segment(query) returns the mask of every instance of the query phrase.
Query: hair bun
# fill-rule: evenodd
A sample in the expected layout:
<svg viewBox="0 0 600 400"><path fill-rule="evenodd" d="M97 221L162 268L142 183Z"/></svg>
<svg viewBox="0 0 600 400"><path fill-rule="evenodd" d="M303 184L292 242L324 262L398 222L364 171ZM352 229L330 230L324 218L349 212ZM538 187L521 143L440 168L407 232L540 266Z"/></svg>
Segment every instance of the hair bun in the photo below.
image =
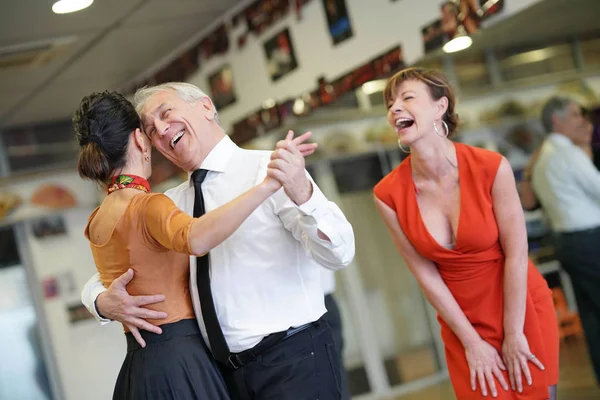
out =
<svg viewBox="0 0 600 400"><path fill-rule="evenodd" d="M81 177L93 180L103 184L108 183L114 171L121 169L125 166L128 160L128 154L132 133L136 129L140 128L140 119L133 105L122 95L116 92L105 92L99 93L92 93L81 100L79 107L73 115L73 128L76 134L76 139L80 145L78 161L78 170Z"/></svg>
<svg viewBox="0 0 600 400"><path fill-rule="evenodd" d="M74 119L73 124L76 135L80 146L84 146L90 142L90 137L89 122L86 118L82 118L77 120Z"/></svg>
<svg viewBox="0 0 600 400"><path fill-rule="evenodd" d="M91 113L95 102L96 96L92 95L84 99L79 109L74 113L72 121L74 130L76 134L76 137L80 146L83 146L89 143L99 143L98 127L93 118L91 120L88 115Z"/></svg>

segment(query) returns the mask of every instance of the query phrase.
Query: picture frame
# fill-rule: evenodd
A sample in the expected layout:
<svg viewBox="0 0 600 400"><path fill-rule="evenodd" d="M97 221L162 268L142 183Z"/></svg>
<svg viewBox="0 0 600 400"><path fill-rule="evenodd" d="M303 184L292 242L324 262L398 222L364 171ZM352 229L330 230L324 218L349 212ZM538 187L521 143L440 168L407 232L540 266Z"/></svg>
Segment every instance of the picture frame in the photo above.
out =
<svg viewBox="0 0 600 400"><path fill-rule="evenodd" d="M274 83L298 68L298 64L290 34L288 27L278 32L264 43L264 48L266 56L268 73Z"/></svg>
<svg viewBox="0 0 600 400"><path fill-rule="evenodd" d="M333 45L337 45L353 36L353 32L352 27L345 2L345 0L322 0L328 25L328 30L333 41Z"/></svg>
<svg viewBox="0 0 600 400"><path fill-rule="evenodd" d="M49 237L65 235L67 231L65 222L63 216L59 214L55 214L53 215L45 216L32 221L32 231L34 236L39 239L43 239Z"/></svg>
<svg viewBox="0 0 600 400"><path fill-rule="evenodd" d="M211 97L216 108L219 110L223 109L230 105L235 103L237 99L234 87L233 72L230 64L226 64L213 73L208 78L208 83L211 93Z"/></svg>

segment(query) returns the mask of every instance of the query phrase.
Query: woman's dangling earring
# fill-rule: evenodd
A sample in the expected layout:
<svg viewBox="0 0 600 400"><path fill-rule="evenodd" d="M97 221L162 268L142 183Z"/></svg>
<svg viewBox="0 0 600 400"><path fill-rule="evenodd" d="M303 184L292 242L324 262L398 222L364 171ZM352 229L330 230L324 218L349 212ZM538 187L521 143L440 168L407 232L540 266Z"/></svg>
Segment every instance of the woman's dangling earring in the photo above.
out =
<svg viewBox="0 0 600 400"><path fill-rule="evenodd" d="M449 129L447 123L442 119L441 121L444 126L445 130L445 135L441 134L438 129L437 126L436 122L433 123L434 129L437 135L443 138L447 138L449 134Z"/></svg>
<svg viewBox="0 0 600 400"><path fill-rule="evenodd" d="M408 152L403 146L401 139L398 139L398 144L400 149L405 153L409 154L411 153L410 146Z"/></svg>
<svg viewBox="0 0 600 400"><path fill-rule="evenodd" d="M147 149L144 149L144 156L145 154L144 159L147 163L148 162L150 161L149 157L147 153Z"/></svg>

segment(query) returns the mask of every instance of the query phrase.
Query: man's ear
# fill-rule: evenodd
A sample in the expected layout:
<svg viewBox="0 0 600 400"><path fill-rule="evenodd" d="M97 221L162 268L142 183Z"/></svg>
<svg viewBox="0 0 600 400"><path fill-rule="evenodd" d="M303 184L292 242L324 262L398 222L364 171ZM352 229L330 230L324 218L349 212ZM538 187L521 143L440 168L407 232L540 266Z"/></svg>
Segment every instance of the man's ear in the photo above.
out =
<svg viewBox="0 0 600 400"><path fill-rule="evenodd" d="M207 96L205 96L198 100L196 100L196 105L203 114L208 120L212 120L215 118L216 114L216 109L211 99Z"/></svg>

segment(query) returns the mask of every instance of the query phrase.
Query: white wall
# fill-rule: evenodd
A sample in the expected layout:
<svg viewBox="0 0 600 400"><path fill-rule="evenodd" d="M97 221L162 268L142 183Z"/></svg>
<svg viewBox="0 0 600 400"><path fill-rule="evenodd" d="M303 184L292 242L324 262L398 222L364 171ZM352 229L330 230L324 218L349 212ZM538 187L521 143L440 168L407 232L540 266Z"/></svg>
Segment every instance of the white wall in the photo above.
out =
<svg viewBox="0 0 600 400"><path fill-rule="evenodd" d="M67 313L67 305L80 304L79 294L84 284L96 270L88 243L82 234L92 207L84 207L67 211L63 213L68 231L66 236L60 236L38 239L33 236L30 223L26 232L31 241L30 247L36 271L41 280L68 272L73 274L76 292L44 301L44 305L63 387L67 400L86 399L106 399L112 397L112 391L122 361L125 355L125 338L120 324L112 324L102 328L92 319L82 321L72 324Z"/></svg>
<svg viewBox="0 0 600 400"><path fill-rule="evenodd" d="M29 257L38 279L34 284L43 293L42 283L45 279L59 276L69 272L73 278L73 287L71 292L61 292L58 297L43 300L43 305L50 335L50 340L58 369L58 373L65 395L65 400L94 399L102 400L111 398L116 378L125 355L125 338L120 324L111 324L102 328L92 319L71 324L66 307L73 304L80 304L79 294L84 284L96 270L88 243L83 234L88 217L98 201L100 194L93 183L81 180L76 172L63 172L55 175L28 179L9 186L7 190L19 194L27 203L39 184L48 183L57 183L67 188L76 196L78 203L77 208L61 211L64 218L67 231L65 235L37 238L33 234L30 218L42 215L49 210L26 204L11 216L25 220L27 243L26 247L29 251Z"/></svg>
<svg viewBox="0 0 600 400"><path fill-rule="evenodd" d="M439 17L439 7L443 0L405 0L393 2L389 0L345 0L354 33L353 37L334 46L329 35L322 0L313 0L302 8L302 18L299 22L294 11L258 36L250 34L244 48L237 49L237 38L244 28L240 23L230 36L230 49L227 54L214 57L203 64L197 73L187 80L208 91L207 77L227 63L231 64L237 102L220 111L221 120L227 130L232 124L258 108L268 99L283 100L301 95L304 91L311 91L317 88L317 77L322 76L330 80L350 71L399 44L402 46L405 62L410 65L423 56L423 46L421 36L421 28ZM267 72L263 43L285 27L289 27L291 38L298 64L298 68L276 82L271 82ZM502 13L493 17L486 24L492 24L541 0L508 0Z"/></svg>

